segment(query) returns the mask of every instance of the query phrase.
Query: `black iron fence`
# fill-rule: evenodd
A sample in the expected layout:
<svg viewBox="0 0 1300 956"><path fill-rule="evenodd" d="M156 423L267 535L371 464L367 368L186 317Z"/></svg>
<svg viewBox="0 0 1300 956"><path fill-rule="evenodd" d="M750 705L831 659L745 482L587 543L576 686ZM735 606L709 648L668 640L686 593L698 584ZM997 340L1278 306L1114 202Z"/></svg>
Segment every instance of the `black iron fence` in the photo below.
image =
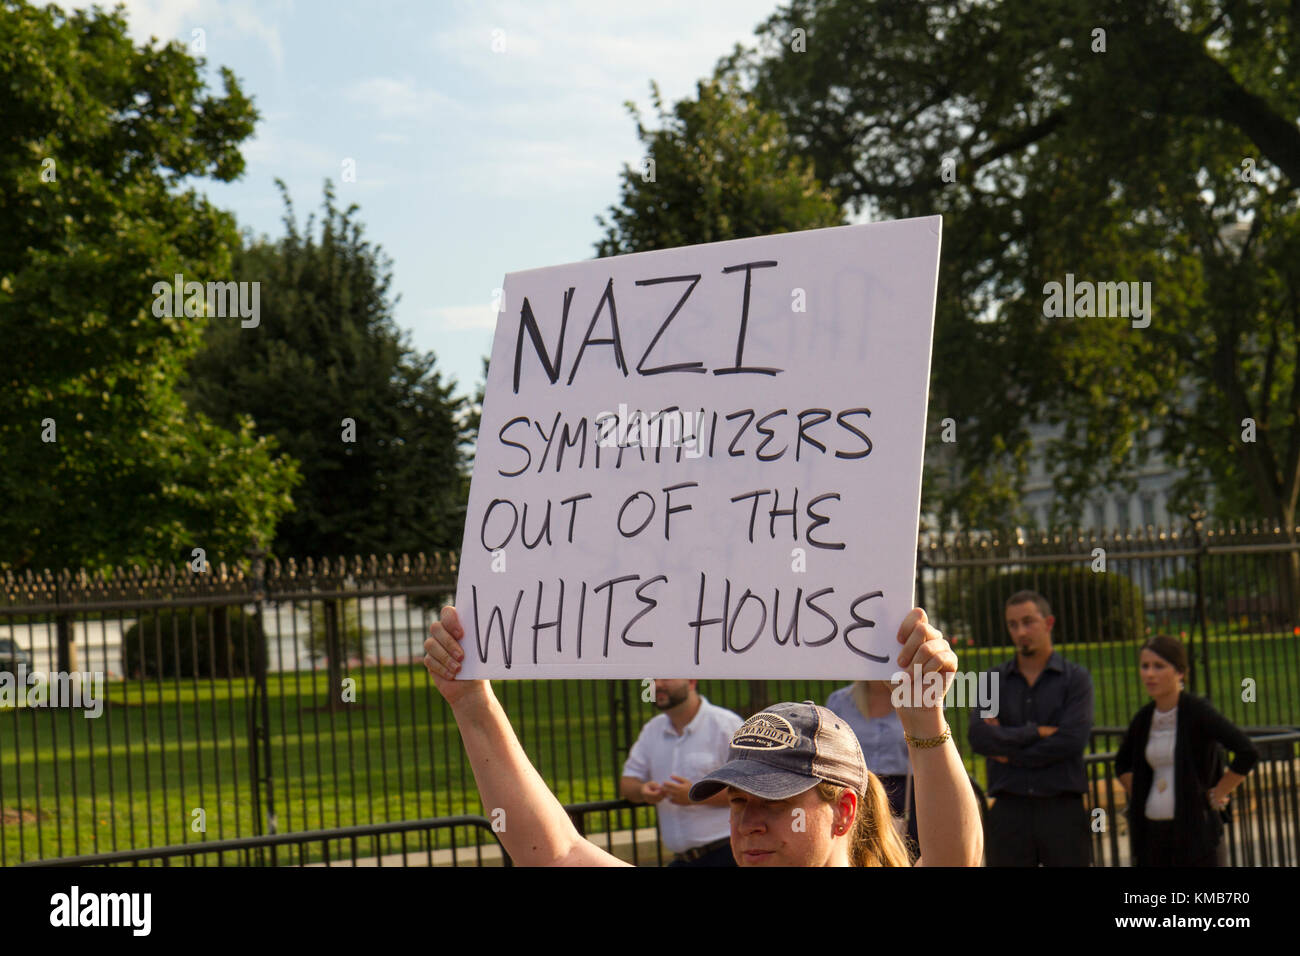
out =
<svg viewBox="0 0 1300 956"><path fill-rule="evenodd" d="M488 865L513 866L511 859L503 851L490 821L480 816L460 816L231 839L117 851L73 857L58 857L18 865L25 866L97 866L150 865L173 866L371 866L382 867ZM441 832L452 833L451 849L437 850L432 835ZM466 830L474 839L472 845L456 836Z"/></svg>
<svg viewBox="0 0 1300 956"><path fill-rule="evenodd" d="M512 862L500 844L493 821L480 816L460 816L127 850L43 860L20 865L77 866L427 866L512 866ZM1233 796L1232 818L1226 832L1229 863L1234 866L1300 866L1300 732L1269 733L1255 728L1250 734L1262 757L1255 770ZM578 832L632 865L664 866L666 858L654 809L622 800L600 800L565 806ZM1114 774L1114 752L1091 754L1084 759L1090 781L1086 801L1092 833L1092 861L1095 866L1124 866L1132 864L1127 837L1127 800ZM450 836L450 847L438 849L432 836L439 831ZM1124 728L1097 728L1097 737L1120 737ZM978 783L974 784L983 817L988 801Z"/></svg>
<svg viewBox="0 0 1300 956"><path fill-rule="evenodd" d="M1224 832L1231 866L1300 866L1300 732L1291 729L1247 728L1251 740L1260 753L1261 761L1231 797L1230 821ZM1084 758L1090 788L1085 797L1092 829L1092 861L1097 866L1131 866L1127 817L1128 799L1114 772L1115 752L1091 753ZM1100 728L1094 735L1121 738L1125 728Z"/></svg>
<svg viewBox="0 0 1300 956"><path fill-rule="evenodd" d="M0 581L0 672L55 675L38 694L29 682L0 678L0 865L162 847L205 845L360 827L397 827L367 836L376 859L389 856L402 824L475 815L482 811L453 719L419 664L428 623L455 591L456 558L444 556L280 563L254 560L245 568L123 569L105 579L81 573L5 575ZM1093 673L1099 727L1124 727L1145 698L1136 669L1137 644L1153 629L1183 634L1193 653L1192 687L1241 726L1295 728L1300 722L1300 638L1294 606L1297 540L1276 530L1183 531L1100 537L927 539L919 550L916 598L956 645L963 670L978 671L1006 657L1000 607L1011 587L1034 586L1053 602L1058 647ZM497 693L542 777L566 805L601 804L616 799L618 771L642 723L654 713L637 681L497 681ZM709 700L747 715L776 700L826 699L836 681L703 681ZM653 825L653 810L608 807L585 816L588 832L613 842ZM424 853L483 848L482 831L419 826ZM1278 771L1277 797L1268 796L1269 819L1285 811L1294 825L1295 780ZM966 747L967 700L949 716L972 775L983 780L983 762ZM301 862L322 862L330 837L298 846ZM1095 773L1106 773L1104 756L1118 740L1094 734ZM1259 840L1241 837L1242 854Z"/></svg>
<svg viewBox="0 0 1300 956"><path fill-rule="evenodd" d="M1011 540L961 536L933 536L918 549L917 600L957 649L963 668L982 669L1009 657L1003 621L1003 602L1014 592L1028 587L1047 596L1057 622L1052 633L1056 647L1072 660L1088 667L1095 690L1094 726L1125 726L1148 698L1138 676L1138 647L1149 634L1164 632L1182 639L1190 655L1187 690L1208 697L1219 710L1239 725L1296 726L1300 718L1300 534L1255 528L1208 531L1194 525L1182 530L1103 535L1020 536Z"/></svg>

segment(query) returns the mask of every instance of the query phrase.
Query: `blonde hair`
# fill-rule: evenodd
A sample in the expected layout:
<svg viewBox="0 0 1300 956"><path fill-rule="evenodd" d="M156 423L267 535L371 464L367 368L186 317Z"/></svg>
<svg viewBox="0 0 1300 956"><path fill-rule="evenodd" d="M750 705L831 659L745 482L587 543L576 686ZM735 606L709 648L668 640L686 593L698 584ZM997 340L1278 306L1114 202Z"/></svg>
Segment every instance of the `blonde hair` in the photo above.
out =
<svg viewBox="0 0 1300 956"><path fill-rule="evenodd" d="M849 837L849 851L850 865L857 867L911 866L912 858L908 845L896 830L884 788L874 773L868 772L868 785L866 795L855 791L858 800L856 816ZM817 786L818 795L829 804L836 804L848 787L822 781Z"/></svg>

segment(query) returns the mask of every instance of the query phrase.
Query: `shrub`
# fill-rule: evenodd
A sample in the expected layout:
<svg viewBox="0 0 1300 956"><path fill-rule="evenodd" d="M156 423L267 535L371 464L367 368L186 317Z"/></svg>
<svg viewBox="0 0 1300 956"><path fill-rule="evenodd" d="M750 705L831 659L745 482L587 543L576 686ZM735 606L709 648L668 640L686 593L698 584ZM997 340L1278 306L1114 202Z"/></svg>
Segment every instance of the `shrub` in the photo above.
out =
<svg viewBox="0 0 1300 956"><path fill-rule="evenodd" d="M255 641L259 633L256 617L232 606L218 607L166 608L146 613L124 633L122 642L124 673L130 677L224 677L243 676L252 671Z"/></svg>
<svg viewBox="0 0 1300 956"><path fill-rule="evenodd" d="M971 642L977 646L998 646L1008 643L1005 621L1005 600L1019 590L1035 590L1046 598L1056 619L1052 634L1054 643L1109 641L1138 641L1146 634L1141 591L1130 579L1119 573L1094 572L1087 566L1063 567L1038 566L987 574L977 579L962 591L960 608L948 613L961 623Z"/></svg>

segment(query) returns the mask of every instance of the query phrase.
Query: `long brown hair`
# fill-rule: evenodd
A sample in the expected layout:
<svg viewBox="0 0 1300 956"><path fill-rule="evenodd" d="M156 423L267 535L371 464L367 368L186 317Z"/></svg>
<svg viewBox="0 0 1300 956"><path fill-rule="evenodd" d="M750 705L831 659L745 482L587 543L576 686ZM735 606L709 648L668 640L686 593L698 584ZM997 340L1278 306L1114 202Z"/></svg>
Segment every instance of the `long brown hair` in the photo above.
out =
<svg viewBox="0 0 1300 956"><path fill-rule="evenodd" d="M912 858L906 843L896 830L884 788L874 773L868 772L868 785L866 794L857 793L858 801L857 811L852 829L849 835L849 852L850 864L855 867L910 866ZM835 804L848 788L823 781L817 785L818 795L828 803Z"/></svg>
<svg viewBox="0 0 1300 956"><path fill-rule="evenodd" d="M1187 651L1181 641L1174 637L1166 634L1157 634L1146 641L1142 646L1141 650L1150 650L1169 664L1182 676L1186 676L1189 666Z"/></svg>

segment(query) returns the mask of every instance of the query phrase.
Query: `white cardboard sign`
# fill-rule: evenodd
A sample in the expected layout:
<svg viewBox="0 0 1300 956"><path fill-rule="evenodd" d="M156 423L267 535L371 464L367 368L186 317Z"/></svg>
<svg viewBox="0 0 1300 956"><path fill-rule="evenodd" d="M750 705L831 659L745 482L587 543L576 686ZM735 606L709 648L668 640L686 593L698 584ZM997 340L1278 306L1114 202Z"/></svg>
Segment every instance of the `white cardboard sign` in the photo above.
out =
<svg viewBox="0 0 1300 956"><path fill-rule="evenodd" d="M912 605L925 424L941 220L931 217L761 237L623 256L508 274L490 364L459 568L457 607L466 632L464 678L884 678L896 671L897 628Z"/></svg>

